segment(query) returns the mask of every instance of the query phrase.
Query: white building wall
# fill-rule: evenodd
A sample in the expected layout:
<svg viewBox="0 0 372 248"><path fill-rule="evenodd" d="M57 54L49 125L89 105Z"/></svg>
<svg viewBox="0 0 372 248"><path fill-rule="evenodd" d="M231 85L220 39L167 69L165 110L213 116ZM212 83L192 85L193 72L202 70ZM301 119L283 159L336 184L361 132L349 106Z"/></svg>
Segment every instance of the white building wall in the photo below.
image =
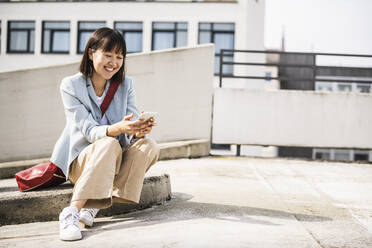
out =
<svg viewBox="0 0 372 248"><path fill-rule="evenodd" d="M263 145L307 147L372 149L372 132L371 128L372 118L370 111L372 107L372 98L369 94L351 93L330 93L326 92L285 90L269 91L242 89L225 89L215 89L214 98L213 127L212 139L213 143L232 144Z"/></svg>
<svg viewBox="0 0 372 248"><path fill-rule="evenodd" d="M63 64L78 61L82 55L76 54L77 38L77 21L106 21L107 26L113 27L113 21L143 21L143 52L149 52L151 48L152 21L175 21L188 22L188 46L196 46L198 41L198 22L230 22L235 23L235 49L263 49L264 39L263 33L264 29L264 0L241 0L236 3L171 3L149 2L27 2L20 2L0 3L0 18L2 22L2 42L0 58L0 72L5 71L51 65ZM6 54L6 29L8 20L36 20L35 35L35 54ZM70 55L40 54L42 28L40 23L45 20L70 21Z"/></svg>

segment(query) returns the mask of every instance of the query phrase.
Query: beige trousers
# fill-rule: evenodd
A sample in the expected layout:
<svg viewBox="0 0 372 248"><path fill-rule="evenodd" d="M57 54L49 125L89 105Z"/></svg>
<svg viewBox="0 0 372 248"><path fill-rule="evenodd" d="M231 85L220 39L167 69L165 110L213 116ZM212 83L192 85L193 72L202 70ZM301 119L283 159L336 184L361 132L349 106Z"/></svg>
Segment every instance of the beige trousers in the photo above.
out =
<svg viewBox="0 0 372 248"><path fill-rule="evenodd" d="M146 138L139 139L138 141L124 149L121 147L117 139L110 137L100 139L86 147L72 163L69 172L69 179L74 185L72 201L88 199L84 207L87 208L98 208L100 209L110 207L114 202L131 203L138 203L139 201L145 174L150 167L158 160L160 150L158 145L152 139Z"/></svg>

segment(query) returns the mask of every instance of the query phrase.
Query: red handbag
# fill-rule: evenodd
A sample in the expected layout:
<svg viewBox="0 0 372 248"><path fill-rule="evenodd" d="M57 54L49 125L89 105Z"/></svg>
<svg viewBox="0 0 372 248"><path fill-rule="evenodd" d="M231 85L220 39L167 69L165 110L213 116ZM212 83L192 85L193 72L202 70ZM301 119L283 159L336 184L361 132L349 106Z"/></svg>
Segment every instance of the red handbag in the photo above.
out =
<svg viewBox="0 0 372 248"><path fill-rule="evenodd" d="M51 162L46 163L42 163L25 170L19 172L15 175L19 190L23 192L52 186L56 186L66 181L66 177L60 168ZM102 116L104 115L114 96L120 84L117 82L112 82L105 97L103 102L100 107Z"/></svg>
<svg viewBox="0 0 372 248"><path fill-rule="evenodd" d="M35 189L44 188L52 186L56 186L66 181L66 178L64 174L61 169L51 162L42 163L25 170L19 172L15 174L15 175L19 190L23 192L28 191Z"/></svg>

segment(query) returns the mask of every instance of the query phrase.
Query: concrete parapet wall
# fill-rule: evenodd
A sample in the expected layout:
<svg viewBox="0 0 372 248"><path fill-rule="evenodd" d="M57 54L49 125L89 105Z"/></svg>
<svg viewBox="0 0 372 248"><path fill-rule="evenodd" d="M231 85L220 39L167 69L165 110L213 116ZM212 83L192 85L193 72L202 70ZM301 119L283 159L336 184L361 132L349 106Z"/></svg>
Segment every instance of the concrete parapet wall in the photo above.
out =
<svg viewBox="0 0 372 248"><path fill-rule="evenodd" d="M161 143L159 144L160 148L160 155L159 160L163 160L183 158L196 158L206 156L208 156L210 151L210 140L190 140L186 141L181 141ZM49 158L42 158L38 159L17 161L0 163L0 179L13 178L17 172L24 170L30 167L40 163L44 163L49 161Z"/></svg>
<svg viewBox="0 0 372 248"><path fill-rule="evenodd" d="M236 144L259 145L291 146L302 147L347 148L372 149L372 117L371 113L372 105L372 94L342 93L285 90L273 91L238 89L219 88L215 90L214 101L213 130L212 139L214 143L227 143Z"/></svg>
<svg viewBox="0 0 372 248"><path fill-rule="evenodd" d="M173 49L155 52L129 55L127 61L127 75L134 78L138 109L158 112L157 122L159 126L155 127L150 137L154 138L157 142L197 139L210 139L210 132L212 108L214 47L210 44L189 48ZM28 70L0 73L0 113L1 117L0 128L0 135L2 139L0 145L0 162L38 158L50 156L54 146L65 125L65 120L62 103L59 92L59 86L62 78L77 72L78 63L67 65Z"/></svg>

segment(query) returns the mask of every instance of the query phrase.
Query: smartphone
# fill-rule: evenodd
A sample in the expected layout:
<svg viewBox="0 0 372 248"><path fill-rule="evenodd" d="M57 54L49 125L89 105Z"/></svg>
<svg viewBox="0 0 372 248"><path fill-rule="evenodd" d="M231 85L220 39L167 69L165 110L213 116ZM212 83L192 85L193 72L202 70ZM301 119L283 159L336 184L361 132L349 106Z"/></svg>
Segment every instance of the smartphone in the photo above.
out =
<svg viewBox="0 0 372 248"><path fill-rule="evenodd" d="M143 114L142 112L138 118L139 119L145 120L146 121L151 118L153 118L158 114L155 112L143 112Z"/></svg>

